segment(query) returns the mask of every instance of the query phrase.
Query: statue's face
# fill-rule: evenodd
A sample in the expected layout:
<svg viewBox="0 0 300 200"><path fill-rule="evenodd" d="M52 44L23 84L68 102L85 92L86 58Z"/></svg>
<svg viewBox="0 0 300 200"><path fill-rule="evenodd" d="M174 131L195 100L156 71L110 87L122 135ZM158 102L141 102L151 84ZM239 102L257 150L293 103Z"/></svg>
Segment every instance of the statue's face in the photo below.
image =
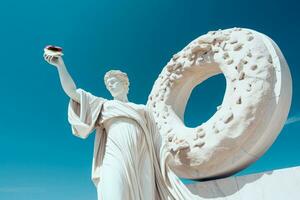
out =
<svg viewBox="0 0 300 200"><path fill-rule="evenodd" d="M127 86L119 79L115 77L111 77L107 79L106 84L107 89L108 89L113 97L120 95L123 93L127 93Z"/></svg>

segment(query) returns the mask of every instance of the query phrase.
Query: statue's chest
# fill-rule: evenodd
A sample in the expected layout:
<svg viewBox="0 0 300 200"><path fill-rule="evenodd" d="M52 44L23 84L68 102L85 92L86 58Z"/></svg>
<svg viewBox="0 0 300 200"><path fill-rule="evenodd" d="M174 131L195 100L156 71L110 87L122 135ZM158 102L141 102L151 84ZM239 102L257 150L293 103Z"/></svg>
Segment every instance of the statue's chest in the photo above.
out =
<svg viewBox="0 0 300 200"><path fill-rule="evenodd" d="M104 103L102 109L99 121L105 128L111 127L117 124L124 124L128 123L129 125L136 121L145 120L145 112L144 107L145 106L132 103L125 103L117 101L111 100L113 101L108 101Z"/></svg>

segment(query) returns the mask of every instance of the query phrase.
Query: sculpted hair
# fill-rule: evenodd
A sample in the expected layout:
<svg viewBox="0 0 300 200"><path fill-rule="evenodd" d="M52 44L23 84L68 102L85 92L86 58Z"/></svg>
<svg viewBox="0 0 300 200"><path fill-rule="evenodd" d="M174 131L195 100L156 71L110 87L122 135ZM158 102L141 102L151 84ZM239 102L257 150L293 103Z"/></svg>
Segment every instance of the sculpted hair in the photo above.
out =
<svg viewBox="0 0 300 200"><path fill-rule="evenodd" d="M118 79L122 81L122 83L124 83L127 87L129 90L129 80L127 74L119 70L111 70L107 72L106 73L104 77L104 81L106 86L107 84L107 80L112 77L116 77Z"/></svg>

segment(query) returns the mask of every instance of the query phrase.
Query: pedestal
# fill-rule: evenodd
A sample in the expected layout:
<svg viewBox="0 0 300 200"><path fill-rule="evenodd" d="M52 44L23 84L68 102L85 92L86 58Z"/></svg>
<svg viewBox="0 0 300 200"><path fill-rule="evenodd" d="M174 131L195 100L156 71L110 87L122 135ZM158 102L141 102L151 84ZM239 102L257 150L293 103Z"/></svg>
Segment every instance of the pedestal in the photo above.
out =
<svg viewBox="0 0 300 200"><path fill-rule="evenodd" d="M236 177L231 177L223 179L216 180L187 185L190 190L204 199L215 200L282 200L300 200L300 166L298 167L288 168L277 170L256 174L249 175Z"/></svg>

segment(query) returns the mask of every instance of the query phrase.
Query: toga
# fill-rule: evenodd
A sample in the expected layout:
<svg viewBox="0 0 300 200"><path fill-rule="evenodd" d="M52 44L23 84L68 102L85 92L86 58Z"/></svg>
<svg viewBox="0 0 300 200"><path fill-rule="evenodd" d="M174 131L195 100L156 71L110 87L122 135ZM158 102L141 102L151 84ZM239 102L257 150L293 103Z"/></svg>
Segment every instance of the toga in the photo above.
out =
<svg viewBox="0 0 300 200"><path fill-rule="evenodd" d="M92 167L92 180L97 188L99 200L108 200L112 199L117 200L163 200L172 199L163 179L158 158L159 149L156 149L154 144L160 140L152 115L144 106L131 103L127 103L116 100L107 100L103 98L95 96L81 89L76 89L80 96L80 104L70 99L68 110L68 120L71 125L73 134L81 138L86 138L95 130L95 134L94 149Z"/></svg>

